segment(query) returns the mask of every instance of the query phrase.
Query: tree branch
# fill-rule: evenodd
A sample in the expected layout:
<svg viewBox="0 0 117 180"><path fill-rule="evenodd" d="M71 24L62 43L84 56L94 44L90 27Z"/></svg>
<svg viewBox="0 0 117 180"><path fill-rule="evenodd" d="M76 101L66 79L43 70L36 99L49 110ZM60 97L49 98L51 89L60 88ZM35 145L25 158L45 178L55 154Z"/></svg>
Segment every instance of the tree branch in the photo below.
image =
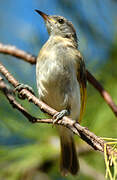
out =
<svg viewBox="0 0 117 180"><path fill-rule="evenodd" d="M36 64L36 57L30 54L25 52L25 51L18 49L14 46L8 45L3 45L1 42L0 45L0 53L7 54L17 57L24 60L25 61L31 64ZM97 89L97 90L104 99L105 101L109 106L112 110L114 113L116 117L117 115L117 106L113 101L110 95L109 94L102 86L95 78L88 70L86 70L87 74L87 79L92 86Z"/></svg>
<svg viewBox="0 0 117 180"><path fill-rule="evenodd" d="M22 105L18 103L13 95L14 95L14 93L12 89L10 89L10 88L4 81L0 75L0 89L4 94L8 100L10 104L11 104L13 108L15 108L21 112L30 122L35 122L36 121L35 117L31 116Z"/></svg>
<svg viewBox="0 0 117 180"><path fill-rule="evenodd" d="M117 107L113 101L110 95L102 86L95 78L87 69L87 78L90 83L91 84L95 87L93 88L96 88L104 99L108 105L109 105L113 112L114 112L115 116L117 116Z"/></svg>
<svg viewBox="0 0 117 180"><path fill-rule="evenodd" d="M106 142L99 137L94 134L95 133L90 132L87 128L82 126L77 122L65 116L60 121L56 122L56 124L61 125L65 127L70 129L73 133L77 135L86 142L92 147L96 150L103 152L104 152L104 145ZM28 100L32 102L39 107L40 107L41 110L43 110L52 116L56 114L57 112L57 111L47 105L43 102L41 101L30 92L26 89L22 89L19 93L23 98L27 98ZM12 101L12 102L19 111L23 113L23 115L29 119L30 122L31 118L31 115L28 114L26 110L13 99L12 98L6 86L3 82L2 78L0 78L1 81L0 86L6 97L7 97L10 102ZM0 71L11 84L16 88L19 83L8 71L0 62ZM53 120L51 119L37 119L33 117L34 119L33 123L34 122L39 123L46 123L53 124ZM107 154L110 155L114 154L113 155L117 156L117 152L113 150L111 146L107 145ZM3 90L4 88L7 90Z"/></svg>
<svg viewBox="0 0 117 180"><path fill-rule="evenodd" d="M3 45L1 42L0 44L0 53L6 54L17 57L17 58L22 59L25 61L30 63L31 64L35 64L36 62L36 57L22 50L18 49L14 46L8 45Z"/></svg>

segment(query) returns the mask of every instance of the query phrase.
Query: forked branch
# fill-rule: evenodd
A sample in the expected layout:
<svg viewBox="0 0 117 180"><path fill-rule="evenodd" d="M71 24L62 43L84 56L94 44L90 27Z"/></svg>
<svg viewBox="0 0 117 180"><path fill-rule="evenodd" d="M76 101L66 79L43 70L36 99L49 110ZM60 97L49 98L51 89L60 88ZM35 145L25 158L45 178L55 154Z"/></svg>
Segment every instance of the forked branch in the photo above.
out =
<svg viewBox="0 0 117 180"><path fill-rule="evenodd" d="M36 57L32 55L31 54L19 49L14 46L9 45L5 45L1 43L0 44L0 53L11 55L23 60L31 64L36 64ZM97 90L104 99L105 101L109 106L112 110L114 113L116 117L117 115L117 106L113 101L110 95L102 86L88 70L87 71L87 79L92 86L96 89L97 89Z"/></svg>
<svg viewBox="0 0 117 180"><path fill-rule="evenodd" d="M56 124L61 125L65 127L70 129L73 133L77 135L86 142L92 147L96 150L103 152L104 152L104 145L106 142L87 129L87 128L82 126L77 122L75 122L71 119L67 117L63 117L61 121L56 122ZM9 90L4 82L2 78L0 78L0 88L3 92L9 101L12 106L18 110L30 121L34 123L46 123L53 124L53 120L51 119L38 119L34 117L33 117L18 103L16 101L11 94L10 92L9 94ZM23 98L27 98L28 100L32 102L39 107L40 107L40 109L44 111L50 115L53 116L57 113L57 111L47 105L43 102L41 101L29 91L26 89L22 89L19 93ZM9 82L12 86L17 87L17 86L19 83L8 71L0 62L0 71L3 75ZM112 154L115 156L117 156L117 152L113 150L111 146L107 145L107 154L111 156Z"/></svg>

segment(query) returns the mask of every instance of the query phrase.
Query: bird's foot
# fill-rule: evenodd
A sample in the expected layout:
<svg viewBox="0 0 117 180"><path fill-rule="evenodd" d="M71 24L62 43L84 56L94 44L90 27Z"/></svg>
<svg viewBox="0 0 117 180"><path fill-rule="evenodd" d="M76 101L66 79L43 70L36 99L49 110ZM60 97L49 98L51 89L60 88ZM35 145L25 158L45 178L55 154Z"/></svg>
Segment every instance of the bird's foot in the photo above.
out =
<svg viewBox="0 0 117 180"><path fill-rule="evenodd" d="M53 116L53 124L57 123L60 119L61 120L64 116L69 116L70 115L70 111L66 109L63 110L57 113Z"/></svg>
<svg viewBox="0 0 117 180"><path fill-rule="evenodd" d="M15 89L14 92L19 92L18 98L19 96L20 99L24 99L20 94L20 93L22 89L26 89L32 93L33 95L34 93L34 92L32 88L33 87L28 86L30 85L24 84L19 83Z"/></svg>

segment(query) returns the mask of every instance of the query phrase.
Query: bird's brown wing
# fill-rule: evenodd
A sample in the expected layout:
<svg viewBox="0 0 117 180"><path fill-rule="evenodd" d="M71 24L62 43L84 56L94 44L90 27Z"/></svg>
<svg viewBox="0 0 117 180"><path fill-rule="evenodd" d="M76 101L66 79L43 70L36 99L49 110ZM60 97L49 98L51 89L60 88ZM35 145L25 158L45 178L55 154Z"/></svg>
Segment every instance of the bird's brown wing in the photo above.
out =
<svg viewBox="0 0 117 180"><path fill-rule="evenodd" d="M86 87L86 80L87 82L86 73L85 64L83 59L81 55L80 54L79 52L78 57L78 63L77 74L77 78L80 85L80 92L81 104L80 115L78 121L80 123L82 119L85 108L86 100L86 96L87 92Z"/></svg>

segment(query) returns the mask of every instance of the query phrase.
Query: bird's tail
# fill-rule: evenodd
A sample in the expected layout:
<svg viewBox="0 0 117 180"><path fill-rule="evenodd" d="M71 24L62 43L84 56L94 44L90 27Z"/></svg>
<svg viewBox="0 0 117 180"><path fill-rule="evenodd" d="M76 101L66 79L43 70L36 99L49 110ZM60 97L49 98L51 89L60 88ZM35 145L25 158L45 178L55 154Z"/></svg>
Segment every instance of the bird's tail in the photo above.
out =
<svg viewBox="0 0 117 180"><path fill-rule="evenodd" d="M60 166L60 170L62 175L67 175L69 171L72 175L76 175L79 169L79 164L78 160L75 146L73 138L73 136L70 130L64 127L59 127L60 140L61 146L61 153Z"/></svg>

